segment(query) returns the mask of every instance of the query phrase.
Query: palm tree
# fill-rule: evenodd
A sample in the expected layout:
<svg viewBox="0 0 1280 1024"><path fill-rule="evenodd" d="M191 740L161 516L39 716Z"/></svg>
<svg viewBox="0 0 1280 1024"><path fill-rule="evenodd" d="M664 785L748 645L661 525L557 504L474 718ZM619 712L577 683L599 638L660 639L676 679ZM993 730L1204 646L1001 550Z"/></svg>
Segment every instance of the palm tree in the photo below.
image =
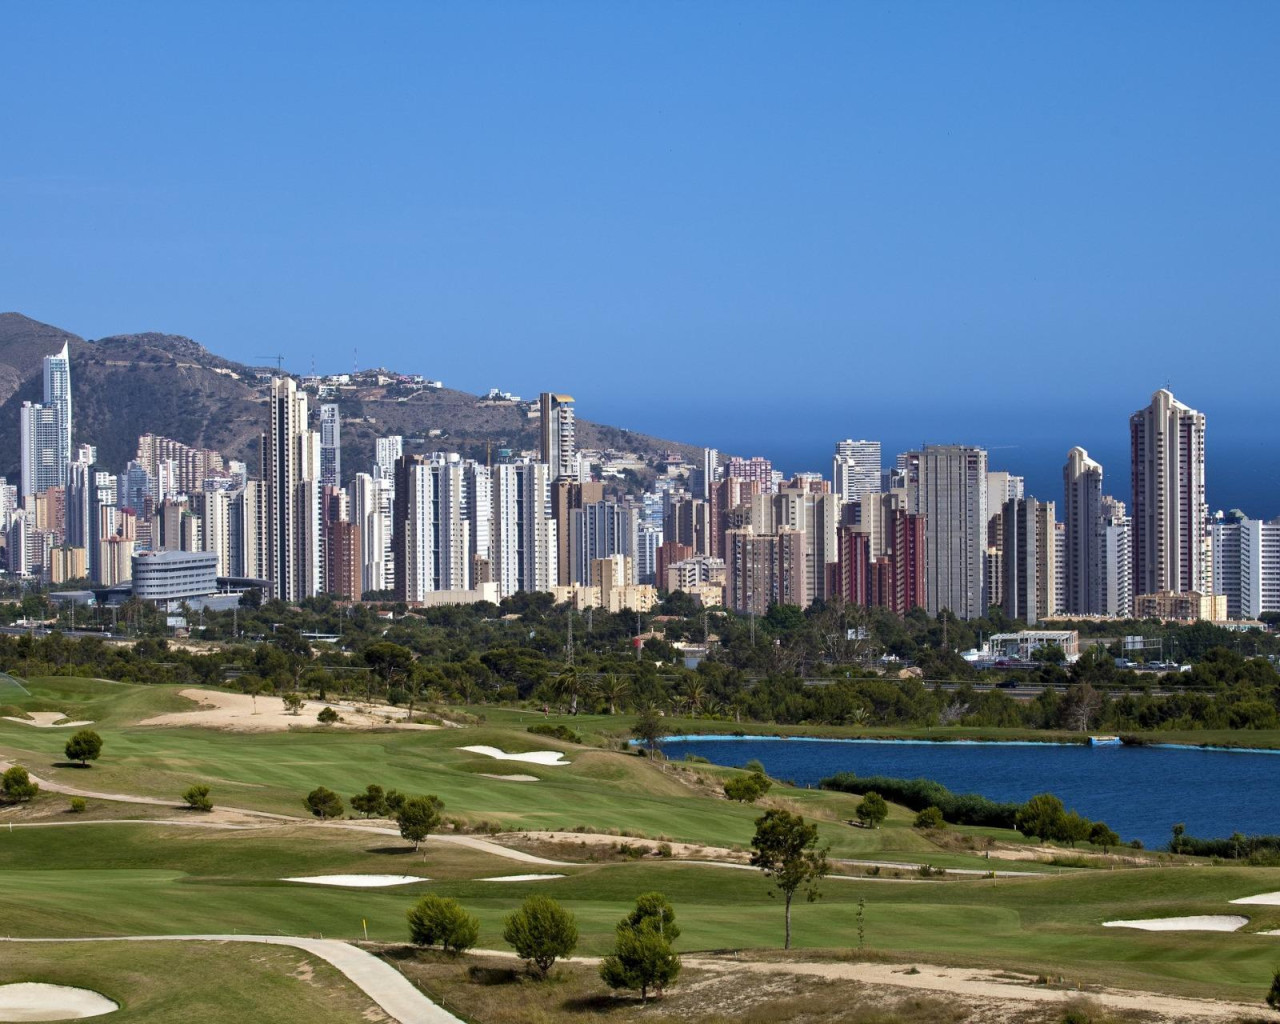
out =
<svg viewBox="0 0 1280 1024"><path fill-rule="evenodd" d="M556 678L553 685L557 694L562 698L568 698L570 705L570 714L576 716L578 712L578 706L579 698L590 693L592 688L590 681L578 671L576 667L567 665Z"/></svg>
<svg viewBox="0 0 1280 1024"><path fill-rule="evenodd" d="M628 681L612 673L602 678L597 687L597 692L608 703L609 715L617 714L617 709L625 699L629 692L630 686Z"/></svg>
<svg viewBox="0 0 1280 1024"><path fill-rule="evenodd" d="M685 698L694 717L701 711L707 698L705 684L699 678L692 678L685 683Z"/></svg>

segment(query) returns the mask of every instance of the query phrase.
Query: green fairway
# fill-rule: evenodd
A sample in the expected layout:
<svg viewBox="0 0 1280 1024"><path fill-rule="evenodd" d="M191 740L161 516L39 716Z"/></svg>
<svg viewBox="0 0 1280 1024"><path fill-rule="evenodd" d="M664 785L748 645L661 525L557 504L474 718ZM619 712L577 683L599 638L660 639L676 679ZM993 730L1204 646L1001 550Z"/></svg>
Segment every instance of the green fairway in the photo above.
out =
<svg viewBox="0 0 1280 1024"><path fill-rule="evenodd" d="M172 1024L176 1021L197 1020L204 1024L242 1024L246 1021L306 1021L310 1024L349 1024L375 1008L369 999L330 965L299 950L261 945L156 942L152 943L0 943L0 983L40 982L86 988L102 993L118 1003L121 1008L104 1019L132 1024Z"/></svg>

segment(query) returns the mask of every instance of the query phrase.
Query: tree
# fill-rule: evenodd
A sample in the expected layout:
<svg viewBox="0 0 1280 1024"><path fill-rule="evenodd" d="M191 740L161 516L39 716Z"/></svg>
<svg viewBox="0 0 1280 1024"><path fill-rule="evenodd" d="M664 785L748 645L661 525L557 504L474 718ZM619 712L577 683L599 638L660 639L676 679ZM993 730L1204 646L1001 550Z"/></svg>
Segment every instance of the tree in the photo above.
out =
<svg viewBox="0 0 1280 1024"><path fill-rule="evenodd" d="M413 653L407 648L390 642L379 642L370 645L362 652L365 663L381 678L389 691L395 681L407 678L413 667Z"/></svg>
<svg viewBox="0 0 1280 1024"><path fill-rule="evenodd" d="M1178 823L1172 826L1172 837L1169 846L1170 852L1177 854L1181 852L1182 848L1182 841L1186 831L1185 823Z"/></svg>
<svg viewBox="0 0 1280 1024"><path fill-rule="evenodd" d="M332 707L326 706L317 714L317 720L323 724L333 724L340 720L340 716Z"/></svg>
<svg viewBox="0 0 1280 1024"><path fill-rule="evenodd" d="M182 794L182 798L191 810L212 811L213 805L209 797L211 787L201 784L193 784Z"/></svg>
<svg viewBox="0 0 1280 1024"><path fill-rule="evenodd" d="M1266 999L1267 1004L1274 1010L1280 1011L1280 968L1274 972L1271 986L1267 994Z"/></svg>
<svg viewBox="0 0 1280 1024"><path fill-rule="evenodd" d="M598 694L608 704L608 713L613 716L628 694L631 686L628 681L619 677L615 674L608 674L600 681L597 687Z"/></svg>
<svg viewBox="0 0 1280 1024"><path fill-rule="evenodd" d="M748 803L753 803L771 789L772 782L762 773L751 772L744 775L735 776L725 782L723 787L726 797L732 800Z"/></svg>
<svg viewBox="0 0 1280 1024"><path fill-rule="evenodd" d="M322 819L341 817L344 811L344 807L341 799L338 794L322 786L316 788L307 795L304 802L313 815Z"/></svg>
<svg viewBox="0 0 1280 1024"><path fill-rule="evenodd" d="M369 784L364 791L351 797L350 802L352 809L366 817L384 815L387 810L387 801L382 787L375 784Z"/></svg>
<svg viewBox="0 0 1280 1024"><path fill-rule="evenodd" d="M679 975L681 963L671 944L679 936L674 910L662 892L650 892L640 897L634 910L617 925L614 951L604 958L599 968L602 979L613 989L639 989L643 1002L647 1002L650 987L661 993Z"/></svg>
<svg viewBox="0 0 1280 1024"><path fill-rule="evenodd" d="M1102 847L1104 853L1109 852L1109 848L1120 845L1120 837L1108 826L1102 822L1094 822L1090 829L1088 839L1091 844Z"/></svg>
<svg viewBox="0 0 1280 1024"><path fill-rule="evenodd" d="M818 827L805 822L804 818L784 810L770 810L755 821L756 829L752 842L751 864L759 869L774 883L770 895L781 894L785 903L785 934L784 949L789 949L791 934L791 907L795 894L803 888L808 903L819 898L818 883L828 873L827 848L818 849Z"/></svg>
<svg viewBox="0 0 1280 1024"><path fill-rule="evenodd" d="M292 715L298 715L301 711L304 701L302 694L295 692L288 692L283 695L283 700L284 706L287 712Z"/></svg>
<svg viewBox="0 0 1280 1024"><path fill-rule="evenodd" d="M65 757L71 761L79 761L83 767L89 760L96 760L100 755L103 744L101 737L94 731L85 729L77 732L67 741L65 748Z"/></svg>
<svg viewBox="0 0 1280 1024"><path fill-rule="evenodd" d="M474 946L479 937L479 920L466 911L456 900L435 895L423 896L407 913L411 939L414 944L424 946L440 945L447 953L457 955Z"/></svg>
<svg viewBox="0 0 1280 1024"><path fill-rule="evenodd" d="M438 827L442 819L441 814L443 803L435 795L407 798L401 806L397 814L400 834L403 838L414 843L414 851L418 850L422 841L426 839L432 830Z"/></svg>
<svg viewBox="0 0 1280 1024"><path fill-rule="evenodd" d="M1019 810L1016 816L1016 825L1021 832L1030 837L1045 840L1054 839L1062 833L1063 821L1065 814L1062 801L1052 794L1044 793L1032 797Z"/></svg>
<svg viewBox="0 0 1280 1024"><path fill-rule="evenodd" d="M521 907L506 918L503 939L514 948L519 958L531 962L545 978L556 959L571 955L578 942L578 930L573 915L554 900L545 896L536 895L528 898Z"/></svg>
<svg viewBox="0 0 1280 1024"><path fill-rule="evenodd" d="M945 821L941 811L936 805L930 805L917 813L913 824L916 829L938 829L945 828Z"/></svg>
<svg viewBox="0 0 1280 1024"><path fill-rule="evenodd" d="M39 787L38 783L32 781L26 768L20 765L13 765L0 778L0 796L6 802L19 803L29 801L38 793Z"/></svg>
<svg viewBox="0 0 1280 1024"><path fill-rule="evenodd" d="M645 743L651 756L656 752L657 745L667 734L667 730L663 720L653 708L646 708L640 712L632 728L632 732L635 737Z"/></svg>
<svg viewBox="0 0 1280 1024"><path fill-rule="evenodd" d="M1060 710L1063 724L1072 731L1085 732L1098 717L1103 707L1103 695L1087 682L1078 682L1069 687L1064 697Z"/></svg>
<svg viewBox="0 0 1280 1024"><path fill-rule="evenodd" d="M887 804L881 795L874 791L869 791L863 797L855 812L856 817L865 827L876 828L887 818L888 812Z"/></svg>
<svg viewBox="0 0 1280 1024"><path fill-rule="evenodd" d="M593 687L592 682L575 667L570 665L564 668L554 681L553 687L556 694L560 699L568 698L570 706L569 710L571 715L577 716L579 699L592 691Z"/></svg>
<svg viewBox="0 0 1280 1024"><path fill-rule="evenodd" d="M1079 842L1088 840L1093 823L1073 810L1063 815L1059 835L1054 837L1066 842L1073 847Z"/></svg>

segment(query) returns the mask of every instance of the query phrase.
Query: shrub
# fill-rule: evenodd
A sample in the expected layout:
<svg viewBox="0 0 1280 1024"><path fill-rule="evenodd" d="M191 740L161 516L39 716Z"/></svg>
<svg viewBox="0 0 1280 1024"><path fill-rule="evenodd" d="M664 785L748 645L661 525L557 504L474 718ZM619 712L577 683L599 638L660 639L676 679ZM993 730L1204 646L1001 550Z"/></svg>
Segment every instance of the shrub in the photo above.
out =
<svg viewBox="0 0 1280 1024"><path fill-rule="evenodd" d="M735 776L725 782L723 787L726 797L732 800L747 803L753 803L768 792L772 784L770 780L761 773L751 772L747 774Z"/></svg>
<svg viewBox="0 0 1280 1024"><path fill-rule="evenodd" d="M859 821L868 827L876 828L887 818L888 808L885 800L878 792L870 791L865 794L855 813Z"/></svg>
<svg viewBox="0 0 1280 1024"><path fill-rule="evenodd" d="M191 785L182 795L182 798L191 809L208 812L213 810L213 805L209 797L211 787L201 784Z"/></svg>
<svg viewBox="0 0 1280 1024"><path fill-rule="evenodd" d="M952 823L1009 828L1013 828L1020 805L1013 803L999 803L977 794L955 794L936 782L926 779L912 780L882 776L857 777L854 773L846 772L824 779L821 784L823 788L858 794L875 791L885 798L918 812L930 806L938 806L945 820Z"/></svg>
<svg viewBox="0 0 1280 1024"><path fill-rule="evenodd" d="M101 737L94 731L85 729L77 732L68 740L64 749L66 758L71 761L79 761L82 765L86 765L88 761L99 759L103 744Z"/></svg>
<svg viewBox="0 0 1280 1024"><path fill-rule="evenodd" d="M917 813L913 824L916 829L939 829L945 827L945 822L941 810L936 806L931 805Z"/></svg>
<svg viewBox="0 0 1280 1024"><path fill-rule="evenodd" d="M336 710L329 706L326 706L318 713L317 718L318 722L325 724L332 724L337 722L341 719Z"/></svg>
<svg viewBox="0 0 1280 1024"><path fill-rule="evenodd" d="M745 770L758 774L767 776L767 772L762 762L757 759L751 759L744 766Z"/></svg>
<svg viewBox="0 0 1280 1024"><path fill-rule="evenodd" d="M38 793L39 787L38 783L32 781L26 768L20 765L13 765L0 778L0 797L6 802L16 803L29 801Z"/></svg>
<svg viewBox="0 0 1280 1024"><path fill-rule="evenodd" d="M350 802L352 809L366 817L385 814L387 810L387 799L382 787L375 784L369 784L364 791L351 797Z"/></svg>
<svg viewBox="0 0 1280 1024"><path fill-rule="evenodd" d="M341 799L338 794L322 786L312 790L303 801L313 815L322 819L341 817L344 811L344 807Z"/></svg>
<svg viewBox="0 0 1280 1024"><path fill-rule="evenodd" d="M70 813L84 813L87 808L87 802L85 798L81 797L72 797L70 801Z"/></svg>
<svg viewBox="0 0 1280 1024"><path fill-rule="evenodd" d="M444 951L456 955L474 947L479 935L479 922L477 918L464 910L456 900L434 895L423 896L407 913L411 940L415 945L428 946L440 945Z"/></svg>
<svg viewBox="0 0 1280 1024"><path fill-rule="evenodd" d="M566 742L577 744L582 744L583 740L581 736L562 724L539 723L528 727L527 731L532 734L547 736Z"/></svg>
<svg viewBox="0 0 1280 1024"><path fill-rule="evenodd" d="M541 977L545 978L556 959L571 955L577 944L578 932L573 915L554 900L545 896L536 895L528 898L520 908L506 918L503 939L514 948L518 956L538 969Z"/></svg>

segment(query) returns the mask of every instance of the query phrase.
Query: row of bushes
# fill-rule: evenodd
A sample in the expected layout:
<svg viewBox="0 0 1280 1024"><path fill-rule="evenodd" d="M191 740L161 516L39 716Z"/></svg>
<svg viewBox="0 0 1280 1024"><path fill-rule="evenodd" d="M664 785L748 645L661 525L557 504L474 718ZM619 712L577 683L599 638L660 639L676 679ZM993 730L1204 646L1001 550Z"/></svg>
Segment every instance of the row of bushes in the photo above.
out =
<svg viewBox="0 0 1280 1024"><path fill-rule="evenodd" d="M978 794L955 794L937 782L922 778L912 780L882 776L859 777L850 772L843 772L822 780L821 788L862 795L875 791L886 799L915 811L921 811L936 806L947 823L1006 828L1015 828L1022 804L997 802Z"/></svg>

